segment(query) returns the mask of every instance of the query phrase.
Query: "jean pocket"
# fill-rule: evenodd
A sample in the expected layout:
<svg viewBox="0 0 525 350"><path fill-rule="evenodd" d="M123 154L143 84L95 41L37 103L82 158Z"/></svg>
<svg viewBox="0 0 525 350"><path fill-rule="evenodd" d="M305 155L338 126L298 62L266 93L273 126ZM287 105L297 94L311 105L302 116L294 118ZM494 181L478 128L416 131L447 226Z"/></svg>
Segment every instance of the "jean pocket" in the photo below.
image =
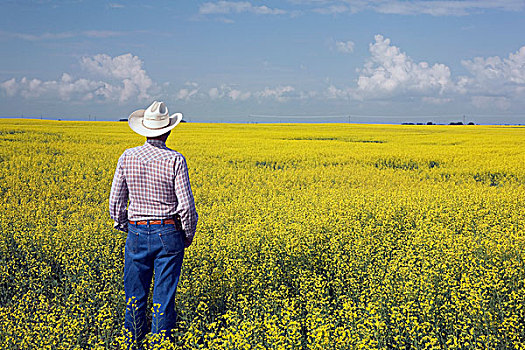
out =
<svg viewBox="0 0 525 350"><path fill-rule="evenodd" d="M166 253L170 254L174 254L179 252L184 249L184 242L182 236L182 231L177 230L173 229L174 230L169 230L159 233L159 238L161 242Z"/></svg>
<svg viewBox="0 0 525 350"><path fill-rule="evenodd" d="M125 249L129 250L132 253L137 253L138 249L138 233L136 232L128 231L127 239L126 240Z"/></svg>

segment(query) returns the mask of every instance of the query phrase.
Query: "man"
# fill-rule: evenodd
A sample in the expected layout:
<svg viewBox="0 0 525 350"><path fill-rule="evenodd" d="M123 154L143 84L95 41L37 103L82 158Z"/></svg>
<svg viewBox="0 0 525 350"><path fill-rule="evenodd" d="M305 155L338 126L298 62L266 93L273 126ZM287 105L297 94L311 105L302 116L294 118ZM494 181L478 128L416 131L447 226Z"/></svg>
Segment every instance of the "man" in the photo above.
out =
<svg viewBox="0 0 525 350"><path fill-rule="evenodd" d="M128 117L130 129L147 138L145 145L126 150L119 158L112 185L109 202L110 217L115 221L115 228L128 233L125 248L124 285L127 306L125 316L125 329L131 333L133 342L140 342L149 331L146 319L146 310L149 290L153 273L154 277L152 332L169 336L170 330L175 327L176 316L174 301L183 259L184 249L191 245L196 229L198 218L190 185L185 158L179 153L166 147L165 143L172 129L179 124L182 118L181 112L170 116L164 103L155 101L145 110L137 110Z"/></svg>

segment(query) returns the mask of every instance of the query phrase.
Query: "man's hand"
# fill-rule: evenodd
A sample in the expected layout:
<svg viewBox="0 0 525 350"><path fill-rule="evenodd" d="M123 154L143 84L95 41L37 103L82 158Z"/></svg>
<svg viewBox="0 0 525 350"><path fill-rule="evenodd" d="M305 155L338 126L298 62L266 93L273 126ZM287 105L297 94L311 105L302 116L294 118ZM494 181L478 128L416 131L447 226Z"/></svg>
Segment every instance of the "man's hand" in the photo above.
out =
<svg viewBox="0 0 525 350"><path fill-rule="evenodd" d="M192 244L193 238L194 237L190 238L189 238L185 236L184 239L184 244L185 248L187 248Z"/></svg>
<svg viewBox="0 0 525 350"><path fill-rule="evenodd" d="M125 224L119 224L118 222L114 222L114 229L127 233L128 231L128 225L127 221Z"/></svg>

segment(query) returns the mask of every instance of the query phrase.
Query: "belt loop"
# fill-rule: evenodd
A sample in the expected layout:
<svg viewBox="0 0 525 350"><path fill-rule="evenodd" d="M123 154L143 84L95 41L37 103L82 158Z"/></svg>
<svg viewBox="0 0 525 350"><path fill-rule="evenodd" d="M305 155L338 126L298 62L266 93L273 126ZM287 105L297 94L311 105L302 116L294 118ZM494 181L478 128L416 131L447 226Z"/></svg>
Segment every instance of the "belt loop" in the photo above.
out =
<svg viewBox="0 0 525 350"><path fill-rule="evenodd" d="M164 225L164 219L161 219L161 225Z"/></svg>

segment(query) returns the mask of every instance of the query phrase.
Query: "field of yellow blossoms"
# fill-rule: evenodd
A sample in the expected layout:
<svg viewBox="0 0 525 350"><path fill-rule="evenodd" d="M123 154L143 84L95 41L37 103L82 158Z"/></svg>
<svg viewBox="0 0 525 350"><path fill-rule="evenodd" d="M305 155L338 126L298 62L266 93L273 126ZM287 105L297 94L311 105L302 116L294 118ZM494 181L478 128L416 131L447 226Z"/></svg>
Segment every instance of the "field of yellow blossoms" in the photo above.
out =
<svg viewBox="0 0 525 350"><path fill-rule="evenodd" d="M177 297L180 320L174 349L525 349L525 127L495 126L412 126L332 124L211 124L185 123L175 128L167 144L186 156L200 220L194 244L187 250ZM123 343L122 330L125 306L122 281L125 234L113 230L108 213L108 196L117 159L124 150L145 142L122 122L79 122L3 119L0 124L0 349L119 349Z"/></svg>

